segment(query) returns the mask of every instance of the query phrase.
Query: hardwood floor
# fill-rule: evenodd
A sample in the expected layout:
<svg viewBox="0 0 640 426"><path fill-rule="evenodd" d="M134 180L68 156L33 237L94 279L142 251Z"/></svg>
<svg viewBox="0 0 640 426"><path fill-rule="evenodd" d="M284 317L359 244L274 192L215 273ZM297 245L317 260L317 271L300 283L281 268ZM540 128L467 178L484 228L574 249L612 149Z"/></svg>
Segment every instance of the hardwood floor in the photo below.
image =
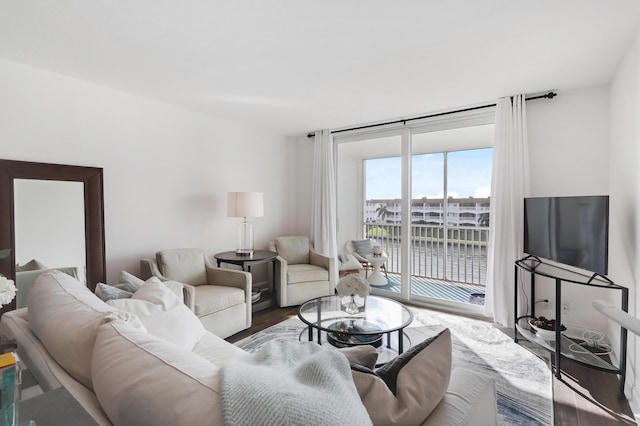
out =
<svg viewBox="0 0 640 426"><path fill-rule="evenodd" d="M554 411L555 425L574 425L578 426L595 425L637 425L626 398L619 399L617 395L618 383L617 375L606 373L588 368L577 363L563 360L562 365L562 379L558 380L553 376Z"/></svg>
<svg viewBox="0 0 640 426"><path fill-rule="evenodd" d="M554 424L563 426L626 425L636 425L634 417L626 399L619 399L617 395L618 381L616 375L606 373L591 369L570 361L565 361L562 365L562 379L558 380L553 375L554 415ZM252 327L225 339L231 343L235 343L246 337L291 317L296 316L298 307L278 308L276 307L253 314Z"/></svg>
<svg viewBox="0 0 640 426"><path fill-rule="evenodd" d="M226 339L228 342L235 343L257 332L276 324L289 318L297 315L298 307L294 305L293 307L281 308L276 307L254 313L252 319L252 326L248 329L242 331L231 336Z"/></svg>

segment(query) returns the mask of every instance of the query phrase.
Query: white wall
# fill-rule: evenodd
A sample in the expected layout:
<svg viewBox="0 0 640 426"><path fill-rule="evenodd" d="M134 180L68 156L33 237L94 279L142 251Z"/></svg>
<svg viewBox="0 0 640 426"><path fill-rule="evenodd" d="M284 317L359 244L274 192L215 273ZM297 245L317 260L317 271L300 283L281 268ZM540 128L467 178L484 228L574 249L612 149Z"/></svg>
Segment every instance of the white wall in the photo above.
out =
<svg viewBox="0 0 640 426"><path fill-rule="evenodd" d="M0 60L0 158L99 167L104 168L104 189L107 271L107 280L114 283L121 268L138 274L140 258L152 256L157 250L182 247L200 247L210 254L235 249L238 218L226 218L226 192L231 191L264 191L265 216L255 219L256 248L266 248L267 242L275 236L290 232L296 205L290 168L296 161L294 147L284 137L125 93L16 63Z"/></svg>
<svg viewBox="0 0 640 426"><path fill-rule="evenodd" d="M608 85L604 85L569 91L560 91L557 97L551 100L540 100L528 102L527 107L531 184L531 196L609 195L609 131L610 127L609 102L610 91ZM591 301L596 298L607 298L608 293L601 290L566 283L563 287L563 302L569 302L569 312L562 316L562 324L603 331L607 330L607 319L592 308ZM536 315L542 315L548 318L555 318L555 284L554 280L536 277L536 300L548 298L551 302L550 309L543 309L539 304L536 308Z"/></svg>
<svg viewBox="0 0 640 426"><path fill-rule="evenodd" d="M618 68L611 85L610 177L611 210L610 245L610 276L629 287L629 313L640 318L640 294L636 288L640 275L640 254L638 245L640 241L640 174L638 170L640 157L640 31ZM640 358L640 338L629 332L629 348L627 353L628 367L626 394L637 417L640 412L640 393L636 387L639 382Z"/></svg>
<svg viewBox="0 0 640 426"><path fill-rule="evenodd" d="M598 195L608 193L609 185L608 143L609 139L609 85L605 85L569 91L561 91L557 97L551 100L541 100L527 102L528 130L530 153L531 196Z"/></svg>

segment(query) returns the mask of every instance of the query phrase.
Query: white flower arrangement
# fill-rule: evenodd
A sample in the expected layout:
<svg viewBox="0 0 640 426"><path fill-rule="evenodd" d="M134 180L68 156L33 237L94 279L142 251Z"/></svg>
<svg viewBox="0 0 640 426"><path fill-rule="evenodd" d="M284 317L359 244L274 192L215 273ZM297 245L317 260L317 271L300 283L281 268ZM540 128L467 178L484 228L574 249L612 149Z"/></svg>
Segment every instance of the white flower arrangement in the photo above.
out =
<svg viewBox="0 0 640 426"><path fill-rule="evenodd" d="M17 291L16 287L13 280L10 280L3 276L0 276L0 306L8 304L14 299Z"/></svg>
<svg viewBox="0 0 640 426"><path fill-rule="evenodd" d="M357 274L350 274L345 277L339 280L338 284L336 285L336 289L338 296L342 297L346 296L357 295L361 297L365 297L369 294L371 289L370 285L367 280L366 280Z"/></svg>

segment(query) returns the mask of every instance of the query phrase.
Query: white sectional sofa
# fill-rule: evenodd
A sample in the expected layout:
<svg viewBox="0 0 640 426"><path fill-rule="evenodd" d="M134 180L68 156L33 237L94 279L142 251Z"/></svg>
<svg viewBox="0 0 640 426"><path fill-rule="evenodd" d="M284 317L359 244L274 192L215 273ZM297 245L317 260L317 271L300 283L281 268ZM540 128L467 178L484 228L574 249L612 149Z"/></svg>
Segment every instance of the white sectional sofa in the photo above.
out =
<svg viewBox="0 0 640 426"><path fill-rule="evenodd" d="M36 280L28 301L28 307L3 314L0 324L0 334L16 341L19 355L45 392L63 386L71 393L100 425L223 425L220 391L220 369L225 363L249 356L246 352L186 320L177 320L184 328L179 337L167 332L177 322L168 323L165 313L173 309L182 312L181 308L163 296L156 302L163 306L158 318L165 324L156 328L146 319L103 302L86 288L67 274L51 271L43 274ZM492 380L469 371L453 370L446 392L429 417L422 425L497 425L495 388ZM366 364L371 362L371 346L345 353L351 363ZM117 302L141 305L153 314L155 308L140 296L139 301Z"/></svg>

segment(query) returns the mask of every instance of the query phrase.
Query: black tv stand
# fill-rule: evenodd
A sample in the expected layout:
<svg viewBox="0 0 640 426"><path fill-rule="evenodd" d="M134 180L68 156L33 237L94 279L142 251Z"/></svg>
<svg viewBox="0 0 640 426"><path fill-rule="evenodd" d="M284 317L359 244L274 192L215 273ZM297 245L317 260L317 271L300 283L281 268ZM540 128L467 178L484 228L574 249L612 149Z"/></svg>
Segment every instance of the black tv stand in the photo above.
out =
<svg viewBox="0 0 640 426"><path fill-rule="evenodd" d="M555 362L555 376L561 380L561 361L564 359L573 361L594 369L619 375L619 387L618 396L623 399L626 375L627 329L623 327L620 328L620 340L619 365L617 366L588 351L576 353L568 348L575 342L565 335L559 326L556 327L554 340L547 340L537 335L529 323L529 319L535 316L535 276L543 276L555 280L555 312L556 324L562 325L561 317L562 309L562 288L563 282L609 289L621 292L621 308L624 312L628 312L628 289L615 283L605 276L595 273L591 276L548 263L534 256L528 256L515 262L514 301L515 313L514 340L517 344L519 335L553 353ZM519 316L518 293L519 274L521 270L530 274L530 299L529 314ZM559 346L556 342L560 342Z"/></svg>

